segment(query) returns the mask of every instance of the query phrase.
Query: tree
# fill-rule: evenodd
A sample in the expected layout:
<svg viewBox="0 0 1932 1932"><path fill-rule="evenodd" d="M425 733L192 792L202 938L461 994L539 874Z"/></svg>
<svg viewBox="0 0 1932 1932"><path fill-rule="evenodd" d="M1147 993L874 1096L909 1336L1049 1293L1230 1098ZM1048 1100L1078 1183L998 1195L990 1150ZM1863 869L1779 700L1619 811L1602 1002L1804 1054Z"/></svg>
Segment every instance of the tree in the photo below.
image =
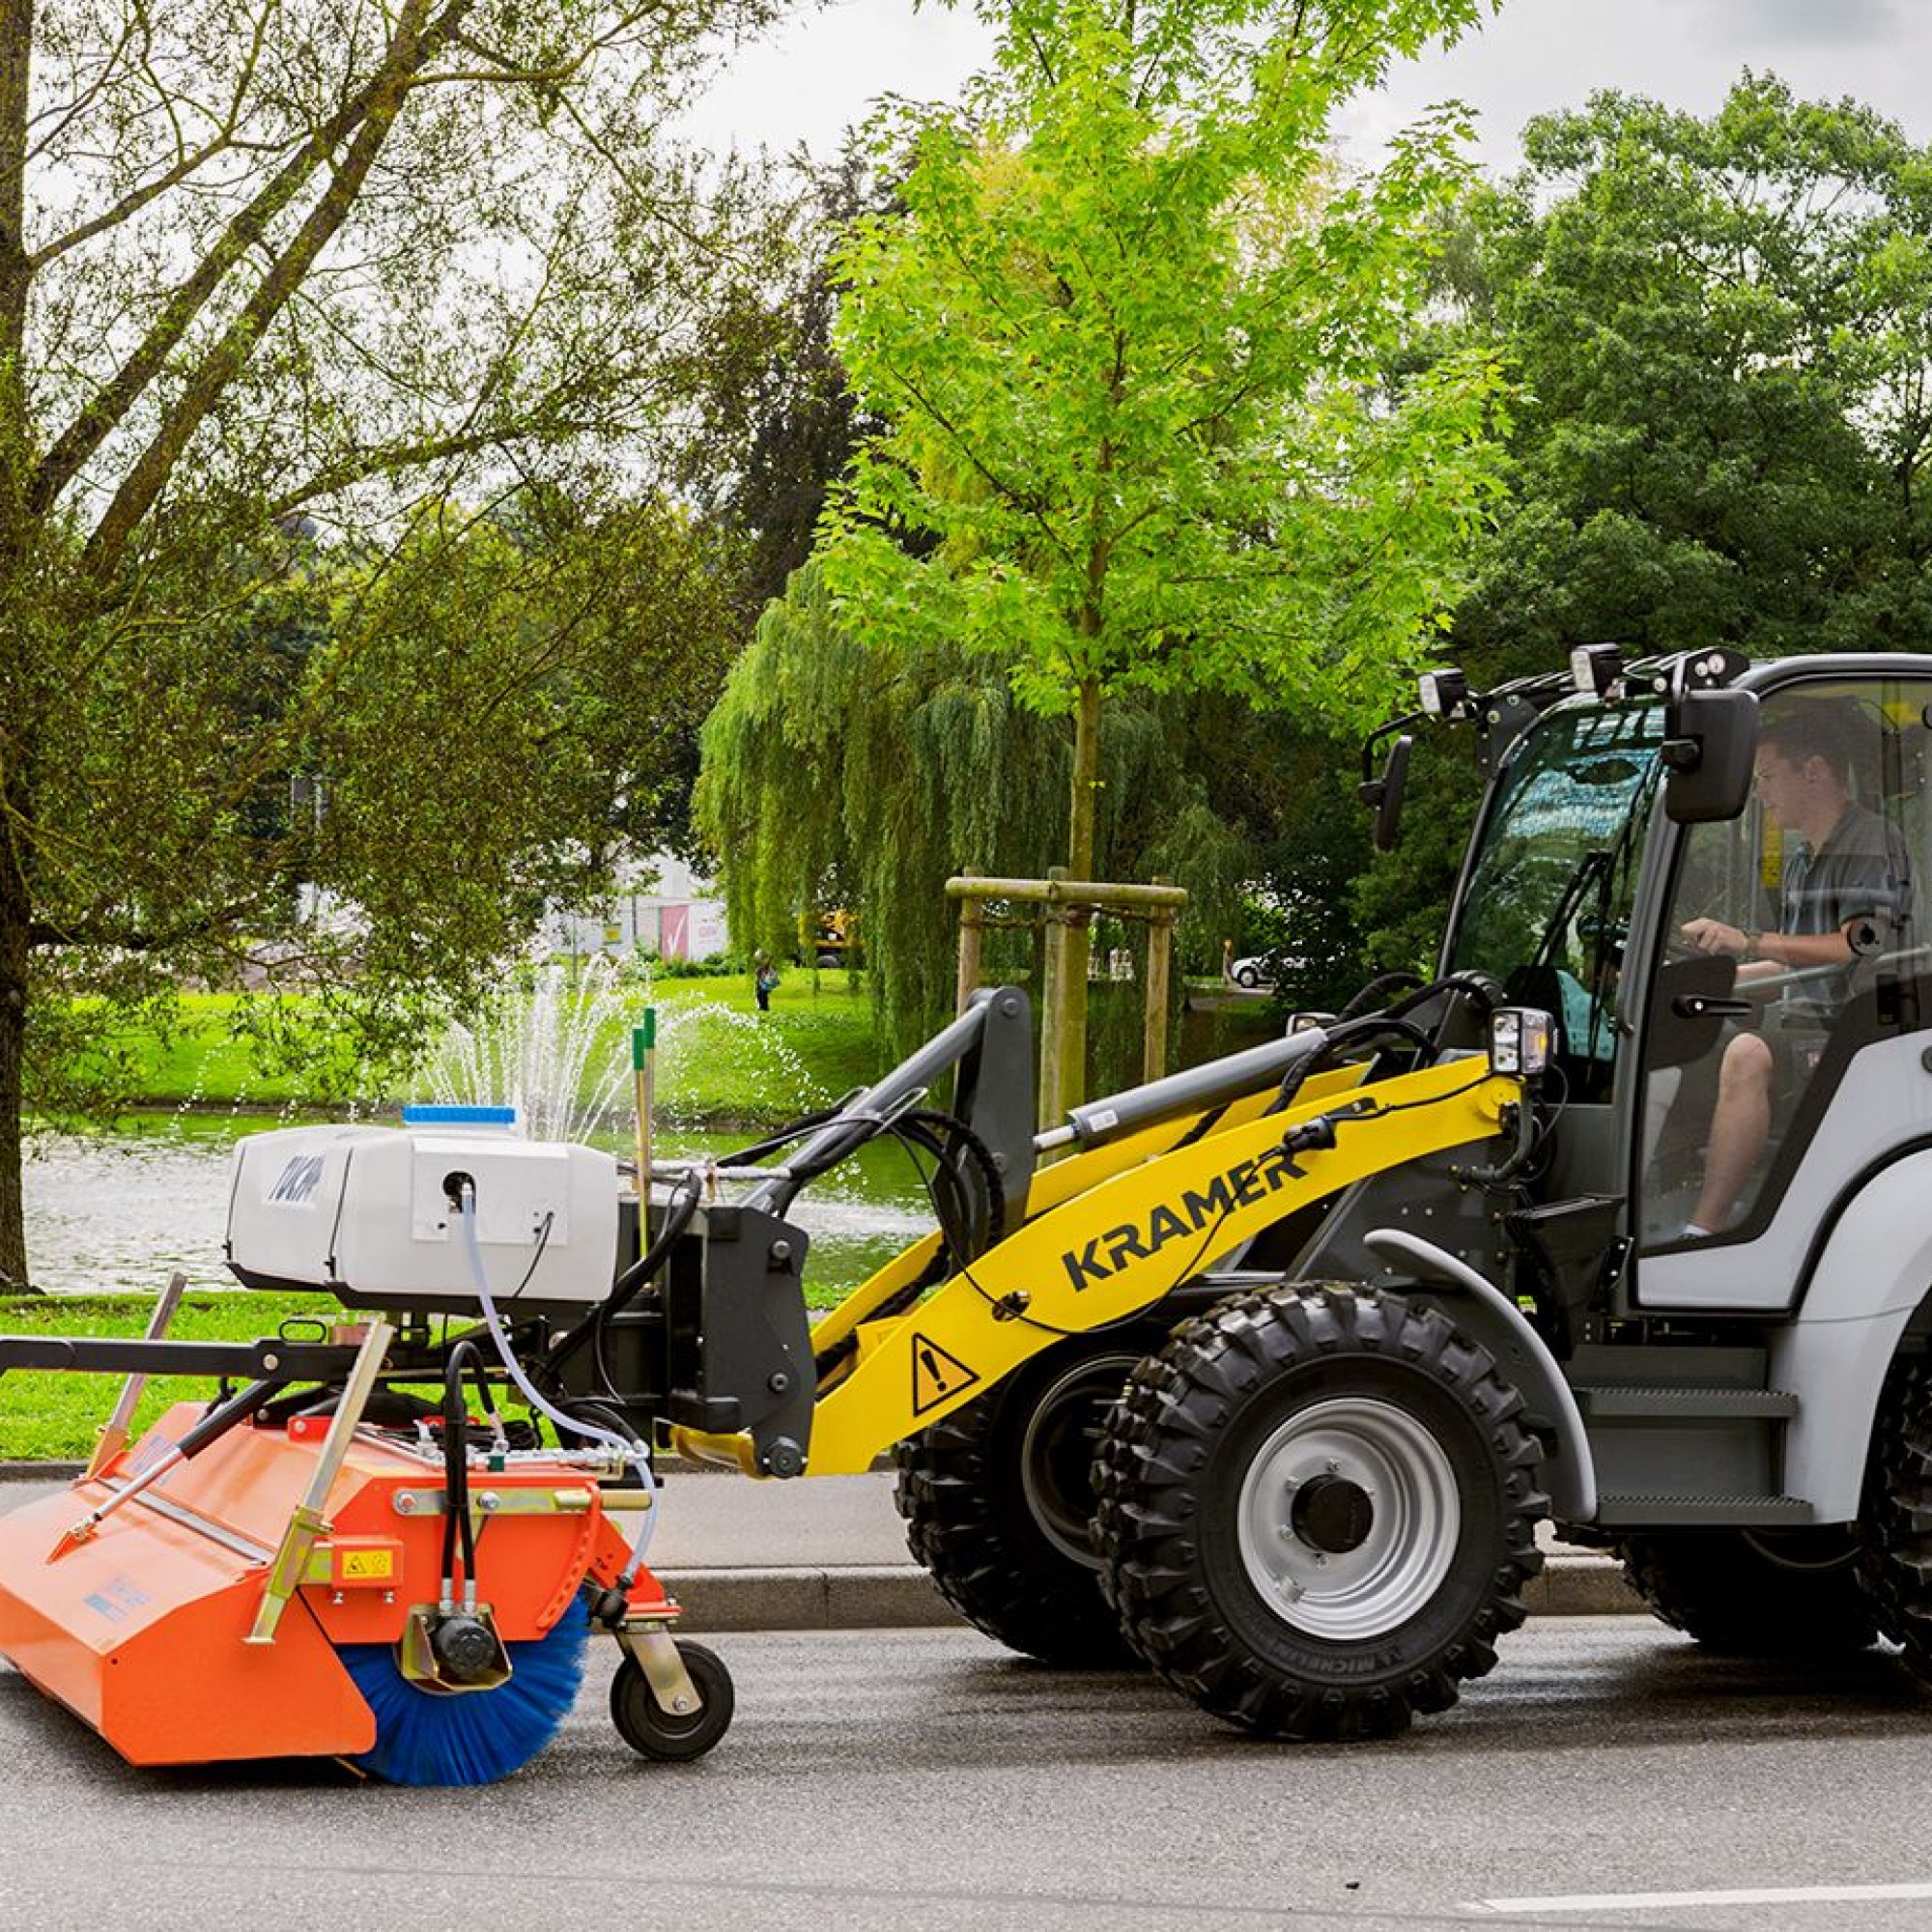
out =
<svg viewBox="0 0 1932 1932"><path fill-rule="evenodd" d="M1473 590L1456 611L1451 650L1480 683L1560 667L1575 644L1610 639L1639 654L1723 644L1756 653L1932 648L1932 512L1924 483L1932 434L1932 155L1865 106L1802 102L1776 77L1745 73L1716 115L1700 118L1609 92L1524 129L1525 167L1507 184L1475 191L1441 258L1454 310L1438 334L1411 344L1413 358L1476 345L1507 358L1523 390L1509 432L1509 500L1477 552ZM1437 810L1371 876L1362 910L1387 963L1412 964L1434 945L1467 813ZM1474 777L1465 759L1411 779L1411 795L1474 802Z"/></svg>
<svg viewBox="0 0 1932 1932"><path fill-rule="evenodd" d="M1008 14L997 71L962 112L915 123L898 210L861 220L841 261L850 285L836 337L862 401L892 426L861 450L822 554L847 624L883 657L948 639L996 664L1026 710L1072 722L1065 857L1073 877L1094 877L1103 701L1207 686L1330 721L1376 714L1460 588L1459 556L1490 505L1494 364L1481 353L1435 361L1392 396L1378 381L1387 351L1421 300L1429 243L1458 175L1455 115L1438 114L1398 140L1379 174L1344 180L1324 147L1330 112L1401 52L1473 22L1480 0L1342 0L1282 8L1211 0L1024 0ZM1068 1063L1080 1064L1078 1017L1069 1020ZM1084 987L1084 934L1067 971Z"/></svg>
<svg viewBox="0 0 1932 1932"><path fill-rule="evenodd" d="M711 33L755 23L769 0L689 0L646 9L616 0L408 0L377 12L332 0L177 0L160 13L129 0L0 0L0 1278L27 1279L18 1169L22 1114L53 1068L74 992L160 1000L181 972L230 973L241 955L299 955L308 974L355 975L371 1017L387 992L461 982L506 928L459 875L534 882L593 846L610 808L534 771L567 728L550 707L597 688L568 667L598 627L529 602L507 631L474 633L480 676L452 674L466 614L430 596L430 558L470 583L486 560L447 510L541 481L583 501L634 496L702 353L703 277L740 183L705 201L693 166L664 150L658 128ZM362 908L355 942L261 945L286 923L298 881L335 887ZM414 624L413 685L375 674L395 619ZM321 769L328 807L321 821L280 808L291 773ZM355 561L352 589L319 564L303 529ZM581 573L614 523L571 542L558 568ZM641 657L653 618L643 606L624 614ZM423 781L406 794L383 780L405 769ZM298 620L275 623L265 593Z"/></svg>
<svg viewBox="0 0 1932 1932"><path fill-rule="evenodd" d="M941 639L910 643L887 655L838 622L817 563L807 564L766 611L706 724L696 816L715 849L731 855L724 873L730 927L743 943L789 952L801 909L838 902L860 909L874 999L894 1045L908 1049L953 1002L953 915L936 888L952 870L968 867L992 876L1037 875L1051 857L1069 753L1063 732L1018 704L999 665ZM1201 784L1176 756L1173 707L1139 696L1123 701L1102 763L1101 832L1128 865L1177 876L1208 919L1225 919L1238 885L1241 850L1207 810ZM1025 947L999 947L991 956L1012 971L1026 972Z"/></svg>
<svg viewBox="0 0 1932 1932"><path fill-rule="evenodd" d="M1867 107L1803 103L1777 79L1747 73L1716 115L1705 120L1634 98L1601 93L1581 112L1539 118L1524 132L1525 168L1504 187L1475 196L1455 259L1469 328L1512 357L1527 391L1511 435L1513 502L1484 551L1476 590L1457 614L1457 642L1525 666L1557 664L1572 643L1612 638L1643 650L1728 643L1769 653L1826 648L1924 648L1932 635L1926 570L1932 515L1922 484L1932 429L1932 156Z"/></svg>
<svg viewBox="0 0 1932 1932"><path fill-rule="evenodd" d="M815 169L802 158L793 164L794 193L773 203L766 244L723 294L713 354L706 359L701 429L683 452L678 481L743 545L743 597L753 623L812 553L825 501L860 439L879 426L862 418L832 341L833 318L841 288L833 259L839 235L865 212L886 204L857 145L849 145L838 163Z"/></svg>

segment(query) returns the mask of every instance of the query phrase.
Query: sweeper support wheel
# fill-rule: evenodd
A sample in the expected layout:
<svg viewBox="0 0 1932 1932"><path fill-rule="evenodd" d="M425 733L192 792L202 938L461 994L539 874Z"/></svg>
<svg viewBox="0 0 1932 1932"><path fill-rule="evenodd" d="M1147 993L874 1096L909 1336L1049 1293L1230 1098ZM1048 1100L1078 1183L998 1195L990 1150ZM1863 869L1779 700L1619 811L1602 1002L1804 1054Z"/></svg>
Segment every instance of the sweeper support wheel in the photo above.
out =
<svg viewBox="0 0 1932 1932"><path fill-rule="evenodd" d="M675 1651L700 1701L695 1710L680 1712L665 1709L637 1657L627 1653L621 1660L611 1686L610 1706L613 1722L623 1740L640 1755L658 1761L687 1761L701 1756L721 1740L732 1720L736 1698L730 1674L722 1660L706 1646L685 1638L675 1641Z"/></svg>

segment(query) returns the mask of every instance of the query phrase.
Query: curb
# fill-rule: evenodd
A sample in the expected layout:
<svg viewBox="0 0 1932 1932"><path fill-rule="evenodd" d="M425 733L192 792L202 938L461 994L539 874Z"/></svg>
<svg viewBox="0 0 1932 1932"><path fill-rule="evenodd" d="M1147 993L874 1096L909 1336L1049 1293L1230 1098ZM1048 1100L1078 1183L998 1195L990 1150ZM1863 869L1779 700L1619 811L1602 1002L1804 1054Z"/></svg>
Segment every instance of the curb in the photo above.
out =
<svg viewBox="0 0 1932 1932"><path fill-rule="evenodd" d="M923 1572L911 1564L797 1569L703 1569L661 1572L661 1578L694 1633L786 1632L896 1628L957 1627L964 1622ZM1649 1615L1648 1608L1625 1581L1620 1564L1605 1556L1552 1555L1522 1594L1530 1616Z"/></svg>

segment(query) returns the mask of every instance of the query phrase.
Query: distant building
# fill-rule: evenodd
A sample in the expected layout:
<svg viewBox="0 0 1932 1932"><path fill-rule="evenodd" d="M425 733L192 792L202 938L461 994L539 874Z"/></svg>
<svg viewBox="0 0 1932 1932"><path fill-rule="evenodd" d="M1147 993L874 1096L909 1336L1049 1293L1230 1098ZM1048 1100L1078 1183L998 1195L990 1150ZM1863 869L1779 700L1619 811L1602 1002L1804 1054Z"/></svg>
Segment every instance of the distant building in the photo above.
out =
<svg viewBox="0 0 1932 1932"><path fill-rule="evenodd" d="M599 915L553 914L546 926L551 950L577 957L599 952L617 958L642 951L666 958L702 960L727 950L724 903L712 885L676 857L662 855L620 869L617 889Z"/></svg>

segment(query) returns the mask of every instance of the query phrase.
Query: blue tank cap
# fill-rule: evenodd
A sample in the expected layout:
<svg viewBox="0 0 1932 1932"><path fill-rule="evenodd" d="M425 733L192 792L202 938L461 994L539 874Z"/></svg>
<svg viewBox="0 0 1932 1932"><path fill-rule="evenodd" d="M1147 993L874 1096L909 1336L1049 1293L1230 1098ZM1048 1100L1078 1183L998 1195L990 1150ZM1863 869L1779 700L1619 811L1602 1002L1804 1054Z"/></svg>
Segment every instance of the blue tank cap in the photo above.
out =
<svg viewBox="0 0 1932 1932"><path fill-rule="evenodd" d="M439 1125L506 1126L515 1124L517 1113L515 1106L484 1104L412 1103L402 1107L402 1121L405 1125Z"/></svg>

